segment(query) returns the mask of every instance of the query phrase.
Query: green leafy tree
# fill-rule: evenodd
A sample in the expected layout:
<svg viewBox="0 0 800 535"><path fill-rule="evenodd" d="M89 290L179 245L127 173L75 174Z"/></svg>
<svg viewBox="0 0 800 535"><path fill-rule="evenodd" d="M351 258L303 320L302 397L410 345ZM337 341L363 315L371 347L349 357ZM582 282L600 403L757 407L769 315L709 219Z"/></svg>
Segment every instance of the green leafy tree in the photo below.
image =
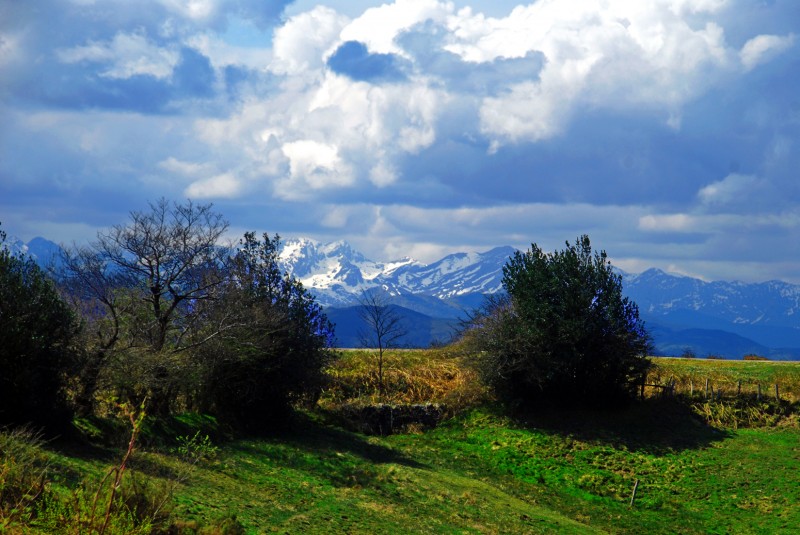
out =
<svg viewBox="0 0 800 535"><path fill-rule="evenodd" d="M526 253L516 252L503 269L503 282L506 295L492 299L471 319L466 336L478 351L476 359L482 376L503 400L521 408L543 403L562 405L609 405L632 399L649 365L646 355L650 347L650 338L639 316L637 305L622 295L621 276L614 272L605 252L593 253L588 236L584 235L561 251L546 254L534 243Z"/></svg>
<svg viewBox="0 0 800 535"><path fill-rule="evenodd" d="M216 316L236 325L203 351L208 355L207 377L204 381L210 391L207 397L215 410L246 425L258 425L284 416L293 403L300 401L316 402L324 382L323 368L329 364L334 355L331 349L334 335L333 327L319 306L298 280L283 272L279 265L279 236L270 237L265 232L260 240L252 231L244 235L236 253L228 264L229 272L222 299L217 302Z"/></svg>
<svg viewBox="0 0 800 535"><path fill-rule="evenodd" d="M70 420L63 390L65 379L74 367L76 351L73 344L80 329L80 325L73 311L60 295L53 281L32 259L24 256L13 256L4 245L6 234L0 229L0 425L34 423L55 430Z"/></svg>

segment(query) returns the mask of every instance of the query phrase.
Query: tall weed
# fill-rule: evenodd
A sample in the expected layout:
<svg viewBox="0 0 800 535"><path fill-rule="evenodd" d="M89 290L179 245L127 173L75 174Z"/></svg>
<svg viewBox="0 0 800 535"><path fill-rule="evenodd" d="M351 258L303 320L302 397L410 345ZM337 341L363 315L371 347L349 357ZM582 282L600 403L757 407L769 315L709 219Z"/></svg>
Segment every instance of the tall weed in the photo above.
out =
<svg viewBox="0 0 800 535"><path fill-rule="evenodd" d="M35 513L35 507L46 492L46 480L48 465L46 457L41 450L43 442L40 435L27 428L0 430L0 532L11 531L29 522Z"/></svg>

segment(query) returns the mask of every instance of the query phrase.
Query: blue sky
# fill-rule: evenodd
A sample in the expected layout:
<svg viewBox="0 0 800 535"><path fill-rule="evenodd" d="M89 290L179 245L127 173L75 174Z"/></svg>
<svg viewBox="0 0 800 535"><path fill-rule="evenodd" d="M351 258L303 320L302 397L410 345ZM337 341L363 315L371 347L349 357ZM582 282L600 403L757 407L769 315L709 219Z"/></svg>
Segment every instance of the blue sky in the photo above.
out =
<svg viewBox="0 0 800 535"><path fill-rule="evenodd" d="M0 221L7 232L27 240L39 235L61 242L85 241L160 197L210 202L230 220L232 238L249 229L326 240L345 239L376 261L409 255L428 262L454 251L482 251L498 245L529 246L532 241L550 251L586 232L621 268L635 272L651 267L712 279L800 281L800 3L795 0L540 0L526 4L505 1L365 0L301 1L241 0L0 0Z"/></svg>

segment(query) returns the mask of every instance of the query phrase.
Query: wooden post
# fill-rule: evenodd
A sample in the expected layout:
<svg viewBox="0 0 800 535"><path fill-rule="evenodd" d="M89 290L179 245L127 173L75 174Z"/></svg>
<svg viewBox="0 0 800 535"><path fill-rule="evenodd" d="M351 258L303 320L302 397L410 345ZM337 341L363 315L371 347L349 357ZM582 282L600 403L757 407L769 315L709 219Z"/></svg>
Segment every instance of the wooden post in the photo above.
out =
<svg viewBox="0 0 800 535"><path fill-rule="evenodd" d="M737 385L737 397L739 397L741 393L741 380L738 380Z"/></svg>
<svg viewBox="0 0 800 535"><path fill-rule="evenodd" d="M775 383L775 397L778 402L780 400L779 391L779 387L778 383Z"/></svg>
<svg viewBox="0 0 800 535"><path fill-rule="evenodd" d="M693 397L693 382L690 378L690 397Z"/></svg>
<svg viewBox="0 0 800 535"><path fill-rule="evenodd" d="M760 382L757 386L757 400L759 400L760 402L761 396L761 389Z"/></svg>
<svg viewBox="0 0 800 535"><path fill-rule="evenodd" d="M709 380L710 379L706 378L705 383L705 398L708 399L709 391Z"/></svg>
<svg viewBox="0 0 800 535"><path fill-rule="evenodd" d="M629 507L633 507L634 505L635 500L639 481L640 480L636 479L635 482L633 489Z"/></svg>

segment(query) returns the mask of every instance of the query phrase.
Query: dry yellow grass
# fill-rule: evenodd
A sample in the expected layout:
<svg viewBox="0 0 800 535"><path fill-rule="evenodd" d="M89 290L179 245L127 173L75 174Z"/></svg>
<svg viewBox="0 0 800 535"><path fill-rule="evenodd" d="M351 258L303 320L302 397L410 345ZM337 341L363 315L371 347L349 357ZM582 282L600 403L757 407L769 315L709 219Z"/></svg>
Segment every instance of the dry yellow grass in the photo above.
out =
<svg viewBox="0 0 800 535"><path fill-rule="evenodd" d="M779 397L784 401L795 402L800 401L800 362L772 361L746 361L670 358L653 358L654 365L648 377L647 383L663 385L674 383L676 393L693 394L699 397L706 397L706 381L708 381L708 394L728 396L737 395L758 395L759 389L763 397L774 397L777 383Z"/></svg>
<svg viewBox="0 0 800 535"><path fill-rule="evenodd" d="M378 378L377 351L369 350L344 350L336 363L326 371L331 381L320 401L321 407L331 409L343 403L368 405L377 403L400 404L437 403L445 405L447 413L452 413L478 402L486 397L486 390L481 384L474 370L465 365L463 358L451 350L445 349L430 350L390 350L384 352L384 389L381 395Z"/></svg>

